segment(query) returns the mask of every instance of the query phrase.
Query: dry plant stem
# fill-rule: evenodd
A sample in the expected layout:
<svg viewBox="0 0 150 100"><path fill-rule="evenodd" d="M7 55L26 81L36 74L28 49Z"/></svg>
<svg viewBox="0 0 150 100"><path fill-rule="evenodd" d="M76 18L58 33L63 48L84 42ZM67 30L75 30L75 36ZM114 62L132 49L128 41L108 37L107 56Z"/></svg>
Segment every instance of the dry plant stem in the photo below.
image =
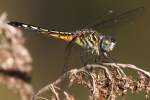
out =
<svg viewBox="0 0 150 100"><path fill-rule="evenodd" d="M50 89L55 95L57 99L58 100L59 100L58 96L59 97L56 91L55 90L54 85L56 85L60 83L66 78L68 74L73 74L69 76L71 76L74 75L77 77L79 77L75 75L78 75L77 74L82 72L88 75L88 77L89 75L91 79L90 79L92 82L93 89L93 93L94 95L96 90L95 81L92 74L87 71L87 69L91 69L91 67L95 68L99 68L105 71L106 75L111 83L112 81L112 76L109 71L105 66L101 65L96 65L92 64L94 65L88 65L85 67L83 67L79 69L73 69L65 73L61 76L54 82L39 90L38 93L33 97L35 98L39 95L45 91L49 90ZM65 94L66 96L66 92L64 92ZM113 86L112 87L113 89Z"/></svg>
<svg viewBox="0 0 150 100"><path fill-rule="evenodd" d="M49 90L53 93L54 97L54 100L60 100L59 93L61 92L64 94L65 98L65 100L75 100L74 97L69 94L64 90L63 90L57 86L57 85L62 83L64 79L69 79L70 84L76 83L85 87L87 87L91 94L88 96L90 97L89 100L115 100L116 96L126 94L128 90L141 90L143 89L147 91L146 93L148 93L149 90L150 92L150 81L149 76L150 78L150 73L131 64L109 63L105 63L101 64L90 64L81 68L77 69L72 69L65 73L57 79L57 80L41 89L38 92L34 97L35 97L34 100L38 99L40 94ZM123 73L125 74L123 70L120 68L130 68L136 71L138 71L137 72L139 76L139 80L134 80L125 75L120 75L119 73ZM104 73L94 73L98 70L103 70ZM111 70L112 68L116 68L116 71ZM88 76L88 80L84 79L86 75L87 78ZM98 76L103 78L97 78L97 74ZM143 78L143 81L141 78L142 75ZM118 74L117 69L120 69L118 70L119 72ZM92 71L90 69L94 70L94 72ZM142 73L142 74L139 74L139 72ZM146 78L147 76L148 78L148 79ZM147 97L149 96L147 95L146 95ZM145 82L146 81L148 82ZM107 84L109 85L106 85Z"/></svg>
<svg viewBox="0 0 150 100"><path fill-rule="evenodd" d="M88 68L89 69L91 69L91 67L95 68L99 68L104 70L106 74L106 75L111 82L112 80L112 74L111 76L110 72L107 67L102 65L90 64L91 65L87 65L87 66L82 68L82 70L84 70Z"/></svg>
<svg viewBox="0 0 150 100"><path fill-rule="evenodd" d="M70 98L67 92L63 91L65 92L63 92L66 98L66 100L70 100Z"/></svg>
<svg viewBox="0 0 150 100"><path fill-rule="evenodd" d="M61 91L61 88L58 87L56 85L62 82L66 77L67 76L67 73L65 73L57 79L56 81L44 87L38 91L38 93L35 94L33 97L32 100L35 100L41 98L43 99L43 97L39 97L38 95L42 94L43 92L46 92L47 90L51 90L51 91L55 96L56 97L56 100L60 100L58 93L56 91L55 89L57 89L57 90ZM66 98L69 98L69 96L68 93L66 91L63 91L64 95L66 96ZM46 100L46 98L44 98ZM66 99L69 100L69 99ZM69 73L69 72L68 72Z"/></svg>
<svg viewBox="0 0 150 100"><path fill-rule="evenodd" d="M150 72L147 71L139 68L139 67L134 66L136 65L128 64L123 64L117 63L118 66L124 68L128 68L136 70L140 72L141 72L149 77L150 77ZM116 66L116 63L103 63L104 65L109 66Z"/></svg>
<svg viewBox="0 0 150 100"><path fill-rule="evenodd" d="M70 95L65 91L63 89L63 93L65 97L65 100L70 100L70 96L72 95ZM56 89L60 91L62 91L62 89L56 86L54 86L55 88ZM73 99L72 98L72 100L73 100Z"/></svg>
<svg viewBox="0 0 150 100"><path fill-rule="evenodd" d="M59 77L56 81L44 87L38 91L38 94L37 92L35 96L34 94L33 100L35 98L42 93L52 88L49 88L53 85L57 85L58 84L65 78L66 78L66 73L63 74L63 75ZM67 71L67 73L68 73L68 72Z"/></svg>
<svg viewBox="0 0 150 100"><path fill-rule="evenodd" d="M37 99L39 99L42 100L40 99L45 100L49 100L46 98L42 97L38 96L38 97L35 98Z"/></svg>
<svg viewBox="0 0 150 100"><path fill-rule="evenodd" d="M54 87L52 83L49 87L49 88L53 93L54 95L55 93L56 100L60 100L59 97L59 96Z"/></svg>
<svg viewBox="0 0 150 100"><path fill-rule="evenodd" d="M109 70L109 71L106 66L103 66L103 65L95 65L95 64L87 65L86 67L83 67L83 70L85 70L86 67L88 67L90 69L90 67L93 67L93 68L101 68L101 69L104 69L107 78L108 78L109 81L111 86L110 87L111 88L109 92L110 92L111 95L113 91L113 79L112 79L112 76ZM94 95L96 93L96 86L95 86L96 84L95 83L96 83L94 78L92 77L93 80L93 97L96 97ZM96 100L95 98L94 100ZM91 75L92 76L92 75Z"/></svg>
<svg viewBox="0 0 150 100"><path fill-rule="evenodd" d="M117 72L121 77L123 74L123 77L126 77L126 74L124 72L117 63L112 63L114 64L110 63L103 63L105 67L106 64L110 64L110 67L115 67L117 71Z"/></svg>

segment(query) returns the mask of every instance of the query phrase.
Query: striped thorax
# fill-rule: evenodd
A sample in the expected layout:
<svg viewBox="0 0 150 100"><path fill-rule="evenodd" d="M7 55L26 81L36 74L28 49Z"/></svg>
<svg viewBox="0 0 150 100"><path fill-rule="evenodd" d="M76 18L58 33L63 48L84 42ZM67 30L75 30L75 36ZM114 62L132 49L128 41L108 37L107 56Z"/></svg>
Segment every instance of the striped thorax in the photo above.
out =
<svg viewBox="0 0 150 100"><path fill-rule="evenodd" d="M85 29L87 30L78 31L76 32L77 36L75 42L76 43L82 47L85 48L93 54L99 55L99 49L100 39L97 32L96 31Z"/></svg>
<svg viewBox="0 0 150 100"><path fill-rule="evenodd" d="M87 30L87 29L82 31L78 31L75 33L79 35L76 37L75 43L76 43L81 46L85 48L91 52L92 54L100 56L98 55L100 55L100 51L103 55L103 56L107 57L108 56L107 53L112 51L114 48L116 44L116 43L112 36L107 35L103 35L97 32L92 30Z"/></svg>

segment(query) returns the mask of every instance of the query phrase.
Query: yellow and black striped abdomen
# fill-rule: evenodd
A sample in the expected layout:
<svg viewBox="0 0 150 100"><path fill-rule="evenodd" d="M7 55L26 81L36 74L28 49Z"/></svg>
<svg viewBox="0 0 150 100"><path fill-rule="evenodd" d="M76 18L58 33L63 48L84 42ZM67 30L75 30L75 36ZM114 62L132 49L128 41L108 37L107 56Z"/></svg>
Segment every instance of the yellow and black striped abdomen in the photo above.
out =
<svg viewBox="0 0 150 100"><path fill-rule="evenodd" d="M48 32L48 35L51 36L61 39L68 42L73 41L71 40L75 37L74 36L72 33L68 32L60 32L56 31L55 31Z"/></svg>
<svg viewBox="0 0 150 100"><path fill-rule="evenodd" d="M19 22L14 21L11 21L7 23L12 26L26 29L39 32L43 34L55 37L61 39L65 41L69 41L68 42L72 40L74 35L73 33L67 32L52 31L47 29L36 26L29 24L27 24Z"/></svg>

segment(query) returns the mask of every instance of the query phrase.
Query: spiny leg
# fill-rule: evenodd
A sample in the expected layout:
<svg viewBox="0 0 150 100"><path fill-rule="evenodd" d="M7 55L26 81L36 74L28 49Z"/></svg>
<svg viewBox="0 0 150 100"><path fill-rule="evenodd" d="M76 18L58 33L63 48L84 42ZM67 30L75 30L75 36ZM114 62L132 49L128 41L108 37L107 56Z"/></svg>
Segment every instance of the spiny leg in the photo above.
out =
<svg viewBox="0 0 150 100"><path fill-rule="evenodd" d="M83 65L85 66L89 63L88 62L87 58L88 60L87 56L87 52L88 51L84 50L80 52L80 59Z"/></svg>
<svg viewBox="0 0 150 100"><path fill-rule="evenodd" d="M107 53L107 56L105 56L103 55L106 60L107 58L109 64L110 63L115 63L116 66L114 66L115 69L119 75L119 76L123 76L121 75L125 76L126 76L126 75L122 69L118 66L116 62L118 62L116 60L111 57L109 53ZM103 63L105 63L104 61Z"/></svg>
<svg viewBox="0 0 150 100"><path fill-rule="evenodd" d="M61 75L66 74L68 73L66 73L69 67L69 59L71 55L71 49L73 48L74 44L74 38L72 41L68 43L65 49L65 58L63 59L65 59L63 67L61 74ZM65 85L65 80L64 82L60 84L61 89L65 89L66 88Z"/></svg>
<svg viewBox="0 0 150 100"><path fill-rule="evenodd" d="M65 60L64 65L62 71L61 75L62 74L64 73L68 70L69 64L69 58L71 55L71 50L75 44L74 43L74 42L76 38L75 36L73 39L73 40L68 43L65 49L65 59L64 57Z"/></svg>
<svg viewBox="0 0 150 100"><path fill-rule="evenodd" d="M83 66L87 66L85 65L95 62L93 63L97 63L95 61L95 55L92 54L91 51L84 48L82 49L85 49L80 52L80 59L83 65Z"/></svg>

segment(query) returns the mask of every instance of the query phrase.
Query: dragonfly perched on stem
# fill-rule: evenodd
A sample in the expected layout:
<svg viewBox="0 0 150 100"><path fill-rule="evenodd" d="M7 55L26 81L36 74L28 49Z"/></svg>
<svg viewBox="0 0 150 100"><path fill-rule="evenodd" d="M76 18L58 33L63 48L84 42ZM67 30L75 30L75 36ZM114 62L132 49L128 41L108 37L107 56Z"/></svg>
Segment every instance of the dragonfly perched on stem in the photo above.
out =
<svg viewBox="0 0 150 100"><path fill-rule="evenodd" d="M115 39L110 35L103 34L91 29L114 21L117 20L115 19L120 20L122 18L126 17L134 12L136 12L140 10L144 9L144 7L140 7L133 9L120 14L121 15L116 15L115 17L101 21L102 22L95 23L91 25L88 25L86 28L79 31L73 32L62 32L58 31L50 30L40 27L32 25L19 22L15 21L9 21L8 24L12 26L22 28L39 32L46 35L58 38L70 43L66 46L66 51L68 52L66 60L70 54L71 49L74 43L84 48L86 52L86 53L90 53L95 58L91 58L94 59L96 61L97 58L99 58L103 57L107 59L110 59L110 52L113 51L114 47L115 47L116 43Z"/></svg>

